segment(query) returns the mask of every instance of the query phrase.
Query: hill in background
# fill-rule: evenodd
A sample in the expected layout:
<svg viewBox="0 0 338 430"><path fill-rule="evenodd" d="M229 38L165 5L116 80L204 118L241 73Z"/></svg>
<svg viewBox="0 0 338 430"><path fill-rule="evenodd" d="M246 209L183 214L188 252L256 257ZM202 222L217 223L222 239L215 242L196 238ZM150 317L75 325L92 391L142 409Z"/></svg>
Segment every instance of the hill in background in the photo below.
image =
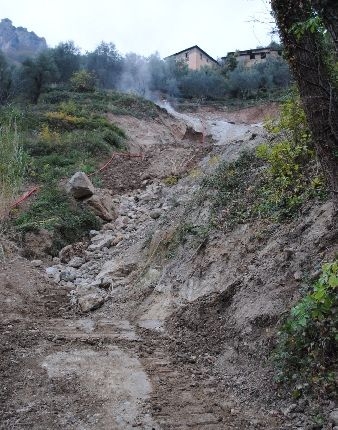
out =
<svg viewBox="0 0 338 430"><path fill-rule="evenodd" d="M2 50L8 58L14 62L22 62L25 58L33 56L46 49L47 49L47 44L45 38L37 36L34 32L29 31L23 27L15 27L10 19L6 18L1 20L0 25L0 50Z"/></svg>

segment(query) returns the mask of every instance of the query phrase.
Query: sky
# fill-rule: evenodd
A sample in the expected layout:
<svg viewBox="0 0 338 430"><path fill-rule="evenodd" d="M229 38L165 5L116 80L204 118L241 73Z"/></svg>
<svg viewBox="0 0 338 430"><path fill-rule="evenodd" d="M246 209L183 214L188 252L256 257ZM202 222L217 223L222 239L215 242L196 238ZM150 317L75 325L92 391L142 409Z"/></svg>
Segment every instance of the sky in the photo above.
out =
<svg viewBox="0 0 338 430"><path fill-rule="evenodd" d="M94 0L0 0L0 19L9 18L15 27L22 26L46 39L48 46L53 47L59 43L71 40L84 52L94 50L102 41L114 43L121 54L132 52L145 56L158 52L162 58L192 46L197 45L215 59L225 56L229 51L242 50L268 45L271 40L272 19L269 12L269 0Z"/></svg>

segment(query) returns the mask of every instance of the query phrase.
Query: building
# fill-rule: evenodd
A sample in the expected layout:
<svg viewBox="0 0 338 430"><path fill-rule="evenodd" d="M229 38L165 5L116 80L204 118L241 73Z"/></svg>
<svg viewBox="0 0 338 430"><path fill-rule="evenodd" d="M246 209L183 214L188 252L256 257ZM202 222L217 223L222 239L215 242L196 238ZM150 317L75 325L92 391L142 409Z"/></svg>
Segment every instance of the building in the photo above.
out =
<svg viewBox="0 0 338 430"><path fill-rule="evenodd" d="M255 64L264 61L269 58L279 58L282 54L282 50L266 47L268 48L259 48L242 51L229 52L226 57L222 57L223 62L226 63L232 58L236 58L238 66L250 67Z"/></svg>
<svg viewBox="0 0 338 430"><path fill-rule="evenodd" d="M194 70L198 70L202 67L207 66L212 66L217 67L219 66L218 62L214 59L208 54L196 45L191 47L171 55L165 58L166 59L174 58L177 61L183 61L187 63L189 69Z"/></svg>

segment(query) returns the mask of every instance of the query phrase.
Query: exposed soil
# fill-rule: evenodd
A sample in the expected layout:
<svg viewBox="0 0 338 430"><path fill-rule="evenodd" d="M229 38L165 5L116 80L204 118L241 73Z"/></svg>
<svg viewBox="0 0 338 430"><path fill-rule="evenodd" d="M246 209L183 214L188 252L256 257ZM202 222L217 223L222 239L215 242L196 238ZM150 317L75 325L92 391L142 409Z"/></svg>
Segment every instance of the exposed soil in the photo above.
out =
<svg viewBox="0 0 338 430"><path fill-rule="evenodd" d="M320 428L313 419L319 411L309 399L297 403L274 383L272 369L268 357L274 344L278 321L298 298L302 279L313 276L323 262L332 259L337 249L337 229L330 201L306 208L301 219L285 224L270 224L262 221L240 226L231 233L213 233L196 249L190 241L178 246L171 258L164 258L165 246L177 227L182 207L188 202L198 177L213 168L213 159L233 159L242 148L251 148L264 139L265 133L257 124L268 111L277 112L277 107L273 105L234 113L199 111L192 118L204 126L202 133L210 140L184 139L187 128L181 117L164 115L154 122L126 117L110 117L128 131L130 152L143 152L143 158L116 158L101 177L103 186L111 190L119 200L118 220L97 236L119 230L122 239L117 245L97 251L80 251L87 261L77 271L79 282L63 280L55 282L46 275L45 269L23 258L4 241L0 269L1 355L0 429L156 429L206 429L263 429L272 430L333 428L327 420ZM88 312L81 312L78 299L94 289L85 282L88 275L92 279L110 279L109 289L102 283L94 288L104 299L104 305ZM323 402L320 410L329 411L335 405ZM165 185L162 180L172 176L176 178L173 184ZM117 221L129 222L128 226L118 227ZM203 217L205 207L201 207L196 216Z"/></svg>

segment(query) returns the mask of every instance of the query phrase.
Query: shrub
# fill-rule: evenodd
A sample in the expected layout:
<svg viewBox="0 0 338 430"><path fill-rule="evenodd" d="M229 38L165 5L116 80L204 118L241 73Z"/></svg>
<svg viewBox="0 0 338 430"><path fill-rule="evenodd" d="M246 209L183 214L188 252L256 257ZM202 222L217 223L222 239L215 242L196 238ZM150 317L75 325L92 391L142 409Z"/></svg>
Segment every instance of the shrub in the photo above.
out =
<svg viewBox="0 0 338 430"><path fill-rule="evenodd" d="M278 371L278 380L283 381L306 382L314 389L334 390L334 371L337 367L338 313L338 260L331 263L323 264L322 274L309 293L300 300L298 304L291 309L290 315L281 328L279 335L278 344L274 356ZM300 394L295 391L295 395Z"/></svg>
<svg viewBox="0 0 338 430"><path fill-rule="evenodd" d="M95 91L95 79L93 75L87 71L83 70L77 72L75 72L70 79L71 86L74 91L83 92L91 92Z"/></svg>
<svg viewBox="0 0 338 430"><path fill-rule="evenodd" d="M323 177L317 171L316 161L311 139L311 134L307 125L305 114L300 104L298 94L293 94L283 103L280 118L276 121L267 121L266 129L278 139L278 143L266 143L259 146L256 152L258 157L268 162L268 168L265 172L266 184L261 191L265 198L265 203L261 206L262 212L271 212L279 210L283 216L290 216L297 212L303 203L313 196L323 196L325 192Z"/></svg>

